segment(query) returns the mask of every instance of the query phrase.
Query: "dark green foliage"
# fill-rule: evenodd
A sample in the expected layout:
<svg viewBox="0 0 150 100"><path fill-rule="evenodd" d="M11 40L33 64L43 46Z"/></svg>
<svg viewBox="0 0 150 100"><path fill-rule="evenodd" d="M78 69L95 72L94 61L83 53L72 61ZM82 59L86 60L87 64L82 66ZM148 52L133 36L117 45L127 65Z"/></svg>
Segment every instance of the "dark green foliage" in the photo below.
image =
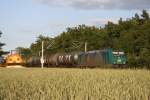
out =
<svg viewBox="0 0 150 100"><path fill-rule="evenodd" d="M27 48L19 47L15 49L17 50L15 51L19 52L19 53L22 57L22 58L26 60L27 59L29 59L32 54L30 48Z"/></svg>
<svg viewBox="0 0 150 100"><path fill-rule="evenodd" d="M0 56L2 56L4 54L6 53L2 50L2 46L6 45L5 44L0 42ZM2 34L2 33L0 30L0 38Z"/></svg>
<svg viewBox="0 0 150 100"><path fill-rule="evenodd" d="M34 44L33 42L30 47L32 55L35 56L41 55L41 53L42 41L44 41L44 50L45 54L54 52L52 51L53 47L52 48L53 44L53 41L54 43L53 38L45 37L41 35L40 35Z"/></svg>
<svg viewBox="0 0 150 100"><path fill-rule="evenodd" d="M99 28L94 26L79 25L78 27L67 28L66 32L63 32L58 36L54 38L39 36L36 42L31 44L30 50L31 48L32 55L39 55L39 54L41 50L41 43L43 40L45 45L44 47L45 55L59 52L71 52L84 51L84 46L86 41L88 45L88 51L93 50L105 48L109 48L109 47L115 50L121 49L125 50L126 53L128 58L128 63L130 67L145 67L150 68L150 19L149 15L146 10L143 10L142 14L141 15L135 14L135 16L130 19L123 20L121 17L120 19L117 24L116 24L112 22L108 22L103 28Z"/></svg>

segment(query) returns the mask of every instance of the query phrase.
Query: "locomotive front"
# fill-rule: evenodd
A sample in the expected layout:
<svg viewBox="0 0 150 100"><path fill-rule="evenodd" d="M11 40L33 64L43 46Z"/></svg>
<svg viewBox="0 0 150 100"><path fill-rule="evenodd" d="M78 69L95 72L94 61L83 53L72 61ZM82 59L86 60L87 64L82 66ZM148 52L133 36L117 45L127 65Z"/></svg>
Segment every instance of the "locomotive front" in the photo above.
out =
<svg viewBox="0 0 150 100"><path fill-rule="evenodd" d="M6 58L6 65L23 65L24 64L24 60L22 58L19 54L10 54L12 55L8 55Z"/></svg>

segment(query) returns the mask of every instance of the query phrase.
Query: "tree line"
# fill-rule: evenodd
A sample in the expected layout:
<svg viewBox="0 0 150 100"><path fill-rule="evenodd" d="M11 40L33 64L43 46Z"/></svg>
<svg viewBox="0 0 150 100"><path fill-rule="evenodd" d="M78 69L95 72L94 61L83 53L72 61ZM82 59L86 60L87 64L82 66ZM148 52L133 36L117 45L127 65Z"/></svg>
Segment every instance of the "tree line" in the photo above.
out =
<svg viewBox="0 0 150 100"><path fill-rule="evenodd" d="M141 15L137 14L137 13L131 18L124 20L121 17L118 21L118 23L114 23L109 21L104 27L88 26L84 25L80 25L76 27L70 27L66 29L66 31L61 33L60 35L53 38L40 35L35 42L31 44L32 45L28 48L19 47L16 49L21 52L24 57L36 56L40 55L41 47L41 41L44 41L44 49L45 55L52 54L59 52L71 52L84 51L84 47L85 41L88 45L88 51L106 48L111 48L114 50L118 50L123 49L126 53L128 59L128 63L129 67L146 67L150 68L150 18L148 12L145 10L143 10Z"/></svg>
<svg viewBox="0 0 150 100"><path fill-rule="evenodd" d="M0 43L0 57L4 54L8 53L6 51L5 53L2 49L2 47L6 44L1 42ZM2 33L0 30L0 38L2 34Z"/></svg>

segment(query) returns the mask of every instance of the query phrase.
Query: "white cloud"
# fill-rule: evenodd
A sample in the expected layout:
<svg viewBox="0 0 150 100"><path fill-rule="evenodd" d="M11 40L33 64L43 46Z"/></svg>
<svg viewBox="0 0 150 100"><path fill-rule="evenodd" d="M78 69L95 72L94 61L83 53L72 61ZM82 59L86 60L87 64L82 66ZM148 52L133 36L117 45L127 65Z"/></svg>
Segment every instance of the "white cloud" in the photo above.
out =
<svg viewBox="0 0 150 100"><path fill-rule="evenodd" d="M60 6L58 7L66 6L71 7L77 9L149 9L150 7L150 0L33 0L40 3L46 4L50 6Z"/></svg>
<svg viewBox="0 0 150 100"><path fill-rule="evenodd" d="M114 23L118 23L118 20L121 18L116 18L118 17L114 18L91 18L83 21L69 22L63 23L65 22L57 22L57 20L54 24L53 22L49 23L48 27L52 29L61 30L60 33L63 31L65 31L66 28L71 27L77 27L79 25L86 24L84 25L93 26L103 26L109 22L107 21L110 21Z"/></svg>
<svg viewBox="0 0 150 100"><path fill-rule="evenodd" d="M118 23L119 18L92 18L94 19L90 19L87 24L87 25L92 26L103 26L109 22L107 21L110 21L114 23Z"/></svg>

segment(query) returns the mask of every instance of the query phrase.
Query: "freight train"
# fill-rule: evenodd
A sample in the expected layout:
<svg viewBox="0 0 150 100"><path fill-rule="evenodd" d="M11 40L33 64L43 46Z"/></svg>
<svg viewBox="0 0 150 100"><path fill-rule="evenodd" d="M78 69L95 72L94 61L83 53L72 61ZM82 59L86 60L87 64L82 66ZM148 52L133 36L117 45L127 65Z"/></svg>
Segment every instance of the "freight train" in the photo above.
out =
<svg viewBox="0 0 150 100"><path fill-rule="evenodd" d="M120 50L116 51L111 50L113 49L107 48L109 49L95 50L86 52L70 53L59 53L48 56L50 55L48 55L44 57L44 66L47 67L53 67L51 66L58 67L76 67L80 68L85 67L100 67L108 65L125 65L127 61L126 55L125 55L124 51ZM37 67L41 65L41 57L37 56L39 57L34 56L36 57L32 57L26 62L26 66Z"/></svg>

